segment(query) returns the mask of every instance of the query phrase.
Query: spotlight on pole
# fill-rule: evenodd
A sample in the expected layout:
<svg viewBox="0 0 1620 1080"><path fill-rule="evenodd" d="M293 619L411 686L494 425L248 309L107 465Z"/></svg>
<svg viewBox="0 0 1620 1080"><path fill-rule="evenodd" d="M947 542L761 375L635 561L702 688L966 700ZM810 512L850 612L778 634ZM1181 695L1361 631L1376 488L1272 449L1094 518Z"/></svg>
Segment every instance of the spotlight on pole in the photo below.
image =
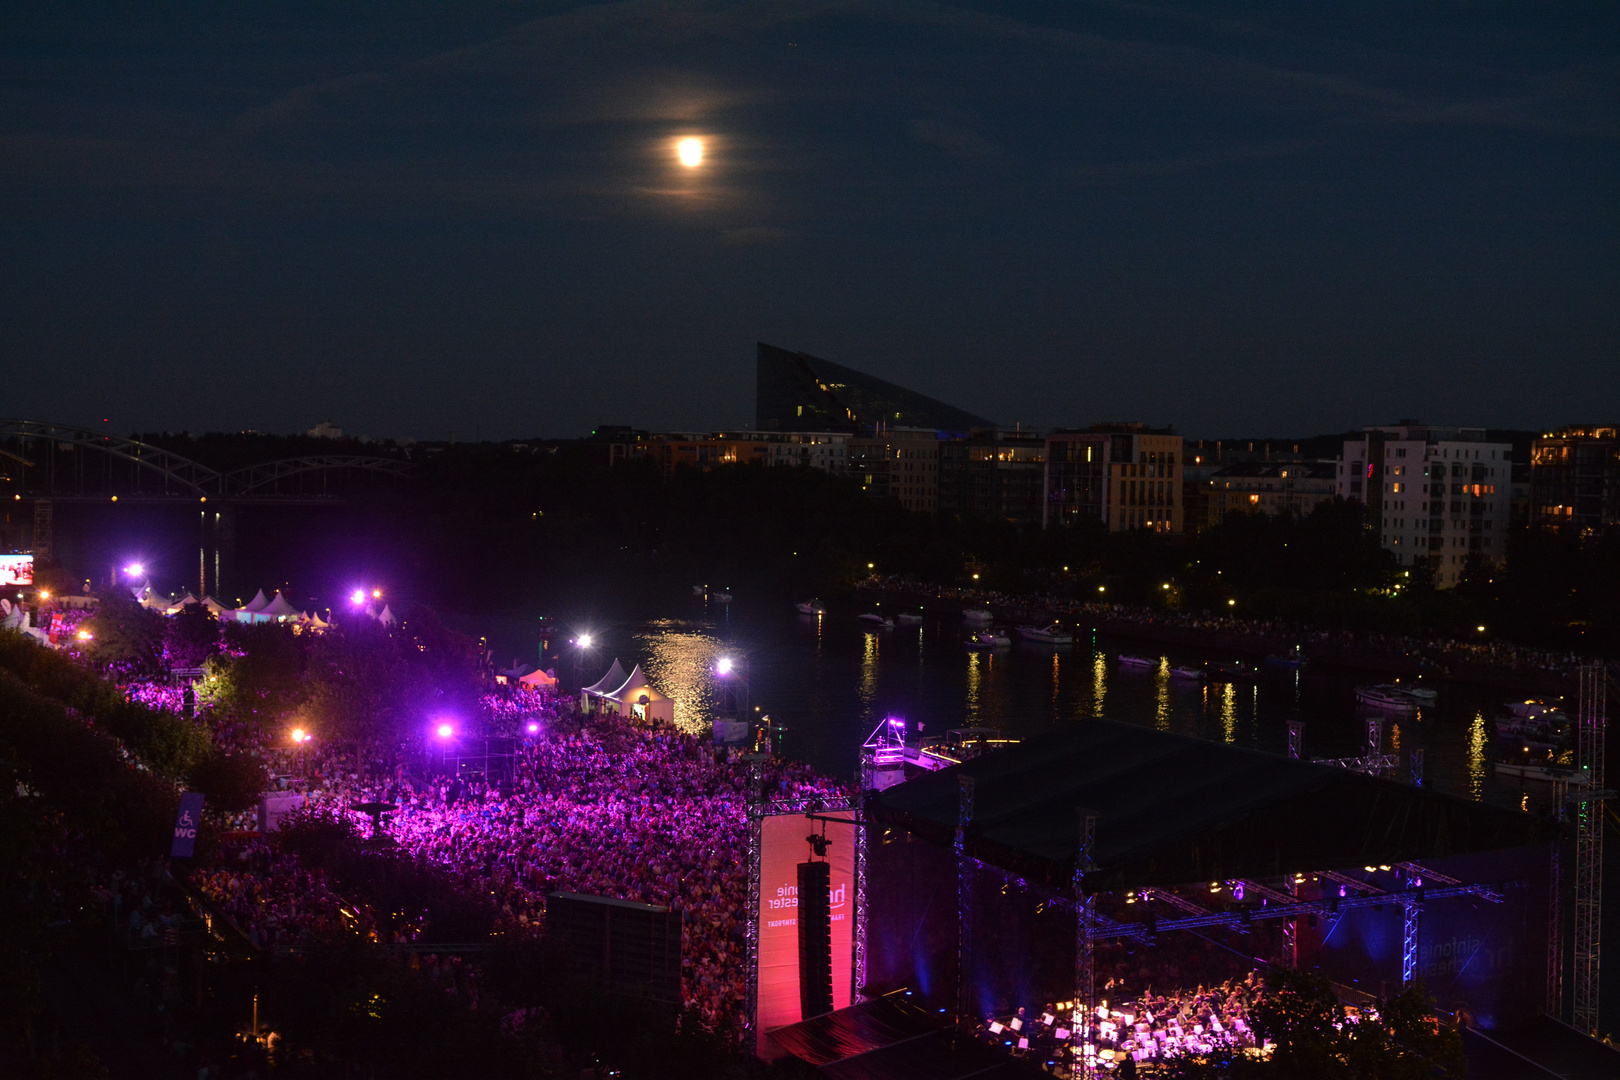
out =
<svg viewBox="0 0 1620 1080"><path fill-rule="evenodd" d="M364 604L366 597L365 590L357 588L353 592L350 597L351 603L356 606Z"/></svg>
<svg viewBox="0 0 1620 1080"><path fill-rule="evenodd" d="M138 561L130 564L125 568L125 572L132 577L141 577L144 573L144 565Z"/></svg>
<svg viewBox="0 0 1620 1080"><path fill-rule="evenodd" d="M577 640L580 648L585 649L591 648L592 644L592 635L588 633L580 634Z"/></svg>
<svg viewBox="0 0 1620 1080"><path fill-rule="evenodd" d="M718 661L716 667L717 673L721 676L725 676L731 673L734 665L732 659L728 657L721 657Z"/></svg>
<svg viewBox="0 0 1620 1080"><path fill-rule="evenodd" d="M447 723L441 723L436 727L435 732L440 739L448 740L454 736L454 729L452 725Z"/></svg>

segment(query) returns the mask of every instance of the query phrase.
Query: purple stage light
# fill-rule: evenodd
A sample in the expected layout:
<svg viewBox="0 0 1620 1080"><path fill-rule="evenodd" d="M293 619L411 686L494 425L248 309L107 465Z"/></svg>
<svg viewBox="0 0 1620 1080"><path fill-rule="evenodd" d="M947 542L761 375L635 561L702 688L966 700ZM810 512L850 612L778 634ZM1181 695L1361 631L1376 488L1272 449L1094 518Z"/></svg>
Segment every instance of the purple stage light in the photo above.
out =
<svg viewBox="0 0 1620 1080"><path fill-rule="evenodd" d="M721 657L718 661L716 667L717 674L724 676L728 675L733 669L733 661L728 657Z"/></svg>
<svg viewBox="0 0 1620 1080"><path fill-rule="evenodd" d="M366 597L365 589L356 588L350 596L350 600L353 605L359 606L364 604Z"/></svg>
<svg viewBox="0 0 1620 1080"><path fill-rule="evenodd" d="M529 734L537 734L540 728L538 723L531 722L527 726L527 730Z"/></svg>
<svg viewBox="0 0 1620 1080"><path fill-rule="evenodd" d="M455 733L452 725L448 723L440 723L435 730L438 737L442 739L451 739Z"/></svg>

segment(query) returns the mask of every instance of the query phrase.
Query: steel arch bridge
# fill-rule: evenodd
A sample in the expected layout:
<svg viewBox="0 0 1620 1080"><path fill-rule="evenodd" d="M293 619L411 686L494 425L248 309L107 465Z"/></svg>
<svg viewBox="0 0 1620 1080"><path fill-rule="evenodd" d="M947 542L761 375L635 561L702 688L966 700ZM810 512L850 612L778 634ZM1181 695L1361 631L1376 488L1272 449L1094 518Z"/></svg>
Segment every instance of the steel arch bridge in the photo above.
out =
<svg viewBox="0 0 1620 1080"><path fill-rule="evenodd" d="M123 497L141 500L218 500L230 502L334 501L340 496L330 493L331 476L358 472L392 478L407 478L413 467L409 461L377 455L320 454L276 460L222 472L162 448L132 439L61 424L14 419L0 419L0 472L10 481L7 492L19 498L81 500ZM281 490L282 482L295 477L318 477L322 483L318 494L303 490L288 494Z"/></svg>

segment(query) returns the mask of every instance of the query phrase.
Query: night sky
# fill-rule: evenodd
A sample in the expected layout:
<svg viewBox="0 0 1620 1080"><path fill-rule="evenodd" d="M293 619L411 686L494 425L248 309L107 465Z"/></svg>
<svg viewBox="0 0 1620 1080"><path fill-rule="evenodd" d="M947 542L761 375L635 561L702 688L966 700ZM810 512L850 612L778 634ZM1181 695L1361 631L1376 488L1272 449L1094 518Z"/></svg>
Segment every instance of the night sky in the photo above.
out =
<svg viewBox="0 0 1620 1080"><path fill-rule="evenodd" d="M1046 426L1138 418L1196 435L1308 433L1414 418L1516 428L1620 418L1620 25L1616 4L1236 4L614 3L63 4L59 0L0 9L0 415L142 430L301 430L327 418L354 434L458 439L581 435L601 421L663 430L740 427L751 421L756 340L842 362L1004 421ZM704 163L687 170L674 154L680 136L705 139Z"/></svg>

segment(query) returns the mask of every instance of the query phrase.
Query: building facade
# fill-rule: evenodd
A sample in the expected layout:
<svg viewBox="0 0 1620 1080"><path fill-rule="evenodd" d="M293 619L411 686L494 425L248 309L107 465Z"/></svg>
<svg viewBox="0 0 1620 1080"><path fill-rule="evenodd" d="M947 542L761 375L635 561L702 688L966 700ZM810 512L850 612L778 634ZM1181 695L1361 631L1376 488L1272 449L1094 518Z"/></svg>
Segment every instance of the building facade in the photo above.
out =
<svg viewBox="0 0 1620 1080"><path fill-rule="evenodd" d="M1532 445L1530 477L1530 522L1536 526L1575 530L1583 534L1603 531L1620 525L1620 425L1572 427L1542 435Z"/></svg>
<svg viewBox="0 0 1620 1080"><path fill-rule="evenodd" d="M1511 514L1512 481L1511 444L1486 442L1483 429L1442 428L1412 423L1367 429L1361 439L1346 441L1337 468L1337 495L1363 502L1382 546L1393 553L1401 567L1428 567L1437 587L1450 587L1460 581L1471 556L1493 565L1504 561Z"/></svg>
<svg viewBox="0 0 1620 1080"><path fill-rule="evenodd" d="M711 433L673 433L644 436L633 443L625 443L626 453L613 461L645 457L653 460L667 479L678 469L685 467L708 469L726 465L758 464L767 466L810 467L836 475L847 473L850 435L839 432L715 432Z"/></svg>
<svg viewBox="0 0 1620 1080"><path fill-rule="evenodd" d="M1303 461L1281 462L1250 461L1226 466L1215 470L1201 481L1203 489L1198 500L1205 517L1196 521L1189 517L1188 527L1194 529L1217 524L1232 514L1257 514L1306 517L1322 503L1333 501L1337 491L1337 463L1333 461Z"/></svg>
<svg viewBox="0 0 1620 1080"><path fill-rule="evenodd" d="M894 428L869 436L858 436L850 439L848 449L848 472L859 480L869 496L879 499L895 498L907 510L928 513L937 511L939 502L940 456L941 441L935 429L911 428Z"/></svg>
<svg viewBox="0 0 1620 1080"><path fill-rule="evenodd" d="M1111 532L1142 528L1157 532L1181 533L1184 529L1182 437L1168 430L1150 430L1143 424L1098 425L1084 432L1060 432L1047 437L1043 481L1042 522L1044 526L1066 526L1088 521L1102 521Z"/></svg>

